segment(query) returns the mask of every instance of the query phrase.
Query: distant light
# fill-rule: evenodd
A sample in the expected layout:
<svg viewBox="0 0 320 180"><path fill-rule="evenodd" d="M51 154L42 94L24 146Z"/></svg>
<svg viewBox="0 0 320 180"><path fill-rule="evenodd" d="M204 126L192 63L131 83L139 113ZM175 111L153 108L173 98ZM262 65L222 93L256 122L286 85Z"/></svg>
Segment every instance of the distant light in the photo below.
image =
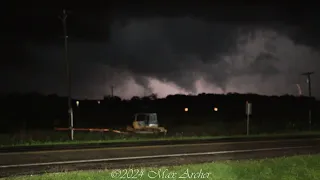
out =
<svg viewBox="0 0 320 180"><path fill-rule="evenodd" d="M100 104L100 101L98 101L98 104Z"/></svg>
<svg viewBox="0 0 320 180"><path fill-rule="evenodd" d="M79 106L79 101L76 101L76 105Z"/></svg>
<svg viewBox="0 0 320 180"><path fill-rule="evenodd" d="M184 111L187 112L188 110L188 108L185 108Z"/></svg>
<svg viewBox="0 0 320 180"><path fill-rule="evenodd" d="M216 107L215 106L214 111L218 111L218 108Z"/></svg>

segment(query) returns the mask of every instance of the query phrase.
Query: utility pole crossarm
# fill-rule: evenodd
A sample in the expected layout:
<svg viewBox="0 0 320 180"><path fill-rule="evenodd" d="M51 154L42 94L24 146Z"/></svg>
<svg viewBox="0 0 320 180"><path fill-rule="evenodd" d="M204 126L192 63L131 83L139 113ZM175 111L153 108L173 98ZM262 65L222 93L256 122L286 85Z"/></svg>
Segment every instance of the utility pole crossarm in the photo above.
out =
<svg viewBox="0 0 320 180"><path fill-rule="evenodd" d="M302 75L311 75L315 73L313 72L306 72L304 73L300 74Z"/></svg>
<svg viewBox="0 0 320 180"><path fill-rule="evenodd" d="M313 72L307 72L303 73L300 75L307 76L307 80L309 92L309 97L312 97L311 84L311 75L315 73Z"/></svg>

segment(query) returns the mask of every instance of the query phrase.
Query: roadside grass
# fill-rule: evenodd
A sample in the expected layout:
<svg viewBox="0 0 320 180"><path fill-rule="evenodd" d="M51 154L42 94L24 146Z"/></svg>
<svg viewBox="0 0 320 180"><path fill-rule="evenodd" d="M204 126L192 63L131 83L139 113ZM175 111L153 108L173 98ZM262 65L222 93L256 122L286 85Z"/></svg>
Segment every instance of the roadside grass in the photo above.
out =
<svg viewBox="0 0 320 180"><path fill-rule="evenodd" d="M188 165L166 167L134 169L131 169L133 173L124 173L126 172L130 172L130 169L126 169L116 171L114 170L86 171L82 171L62 173L51 173L40 175L15 177L5 178L8 180L53 180L57 179L62 180L99 180L112 179L116 180L121 179L131 179L148 180L153 179L157 180L164 179L193 179L222 180L279 180L317 180L320 176L320 155L306 155L302 156L298 156L277 158L270 159L256 160L224 161L219 161L211 163Z"/></svg>
<svg viewBox="0 0 320 180"><path fill-rule="evenodd" d="M218 139L235 138L256 137L272 137L297 136L316 135L320 135L320 131L306 131L287 133L253 134L248 136L243 134L233 135L201 135L199 136L185 135L178 133L164 136L148 135L131 135L111 133L89 132L75 132L74 141L68 140L68 132L57 132L51 131L45 132L41 131L37 132L36 131L31 133L31 135L27 134L18 134L12 135L4 134L0 134L0 147L25 146L54 145L91 144L104 143L127 142L132 142L153 141L176 140L193 140Z"/></svg>

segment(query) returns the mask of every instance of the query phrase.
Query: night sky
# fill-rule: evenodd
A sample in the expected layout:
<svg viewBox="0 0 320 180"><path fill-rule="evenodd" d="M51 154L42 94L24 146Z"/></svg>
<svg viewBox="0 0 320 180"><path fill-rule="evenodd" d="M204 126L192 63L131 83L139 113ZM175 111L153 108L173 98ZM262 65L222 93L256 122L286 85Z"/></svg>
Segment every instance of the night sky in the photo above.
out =
<svg viewBox="0 0 320 180"><path fill-rule="evenodd" d="M110 87L114 85L114 95L124 98L128 98L156 93L160 97L164 97L170 94L226 93L230 92L247 93L256 93L266 95L299 94L296 83L301 86L303 95L308 95L306 77L299 74L309 71L316 71L312 78L312 92L314 96L320 97L320 86L317 81L320 76L320 53L319 49L320 15L314 8L304 6L278 7L272 5L248 6L238 4L228 5L177 3L130 4L122 1L119 3L109 3L85 9L80 7L86 3L78 4L77 8L74 3L65 4L69 13L67 20L67 24L69 48L69 59L71 63L72 89L72 98L79 98L100 99L106 95L110 95ZM14 11L2 12L2 29L1 37L3 45L1 49L2 60L0 68L1 92L38 92L48 94L67 95L67 88L66 69L64 57L64 44L62 23L58 16L62 14L63 4L56 2L53 7L25 4L16 5Z"/></svg>

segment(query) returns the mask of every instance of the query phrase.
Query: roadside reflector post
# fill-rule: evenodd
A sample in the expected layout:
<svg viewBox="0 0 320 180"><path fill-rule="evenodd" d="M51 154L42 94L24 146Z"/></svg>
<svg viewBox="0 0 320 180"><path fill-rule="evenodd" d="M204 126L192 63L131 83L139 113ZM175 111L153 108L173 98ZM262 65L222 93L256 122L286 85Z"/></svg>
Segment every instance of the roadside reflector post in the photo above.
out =
<svg viewBox="0 0 320 180"><path fill-rule="evenodd" d="M249 127L250 123L250 116L252 113L252 104L247 101L246 104L246 112L247 118L246 123L247 135L249 135L250 129L249 130L250 126Z"/></svg>

